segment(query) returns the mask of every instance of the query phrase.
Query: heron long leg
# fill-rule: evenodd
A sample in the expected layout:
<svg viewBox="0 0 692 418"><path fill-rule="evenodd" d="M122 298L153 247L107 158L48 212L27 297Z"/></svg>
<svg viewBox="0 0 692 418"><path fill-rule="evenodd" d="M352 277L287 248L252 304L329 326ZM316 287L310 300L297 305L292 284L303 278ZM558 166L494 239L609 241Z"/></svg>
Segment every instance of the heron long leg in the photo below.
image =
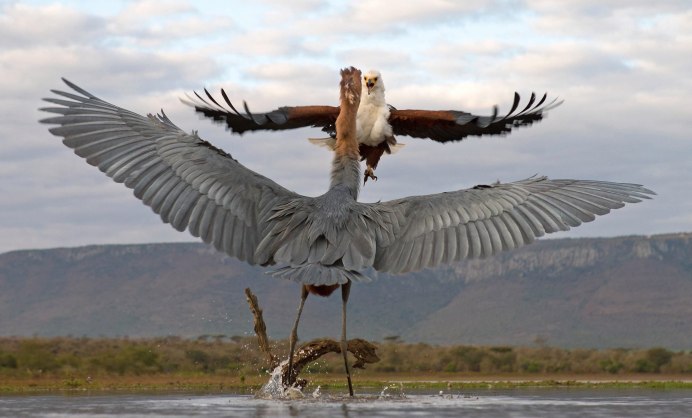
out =
<svg viewBox="0 0 692 418"><path fill-rule="evenodd" d="M354 395L351 378L347 355L346 323L347 322L346 309L349 296L350 292L351 283L349 280L347 283L342 285L342 324L341 347L347 379L349 391L349 394L352 398Z"/></svg>
<svg viewBox="0 0 692 418"><path fill-rule="evenodd" d="M306 299L309 293L307 286L301 286L301 298L299 306L297 311L297 315L290 335L290 343L288 371L288 378L287 385L290 386L295 382L295 374L293 370L293 359L297 337L297 331L300 318L303 308Z"/></svg>

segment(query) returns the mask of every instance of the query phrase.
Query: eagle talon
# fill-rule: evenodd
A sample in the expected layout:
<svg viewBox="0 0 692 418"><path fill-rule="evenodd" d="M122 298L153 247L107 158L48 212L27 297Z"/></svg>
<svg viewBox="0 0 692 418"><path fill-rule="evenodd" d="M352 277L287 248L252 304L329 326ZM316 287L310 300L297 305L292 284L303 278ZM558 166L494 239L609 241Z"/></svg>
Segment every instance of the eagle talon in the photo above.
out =
<svg viewBox="0 0 692 418"><path fill-rule="evenodd" d="M377 181L378 177L374 175L374 171L371 167L367 167L364 174L364 180L363 184L365 185L367 181L369 178L373 180L373 181Z"/></svg>

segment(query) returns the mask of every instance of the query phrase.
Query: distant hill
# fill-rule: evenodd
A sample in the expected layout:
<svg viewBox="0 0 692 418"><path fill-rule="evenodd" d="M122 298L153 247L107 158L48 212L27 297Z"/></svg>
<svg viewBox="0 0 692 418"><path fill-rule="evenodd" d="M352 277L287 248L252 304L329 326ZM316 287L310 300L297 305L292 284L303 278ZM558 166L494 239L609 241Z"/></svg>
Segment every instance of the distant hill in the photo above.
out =
<svg viewBox="0 0 692 418"><path fill-rule="evenodd" d="M638 236L600 239L568 239L542 240L530 246L483 260L471 260L449 267L396 276L369 271L374 283L353 285L349 309L349 335L378 340L395 335L406 341L424 341L432 343L530 345L538 343L564 347L641 347L662 346L675 349L692 348L692 233L643 237ZM39 336L148 336L177 335L193 337L205 334L243 335L252 333L252 320L242 290L248 286L259 296L271 338L285 338L293 321L299 297L299 285L264 275L264 270L227 257L200 243L178 244L118 245L19 251L0 254L0 335ZM302 339L340 335L340 298L308 298L299 333Z"/></svg>

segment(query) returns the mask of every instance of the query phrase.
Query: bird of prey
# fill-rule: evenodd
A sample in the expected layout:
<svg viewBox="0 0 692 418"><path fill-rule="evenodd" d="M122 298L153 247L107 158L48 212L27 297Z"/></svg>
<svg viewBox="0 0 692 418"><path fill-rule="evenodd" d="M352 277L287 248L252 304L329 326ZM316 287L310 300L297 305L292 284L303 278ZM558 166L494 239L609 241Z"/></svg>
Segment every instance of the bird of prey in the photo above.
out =
<svg viewBox="0 0 692 418"><path fill-rule="evenodd" d="M340 113L336 121L336 145L331 168L329 187L324 194L314 197L300 195L245 167L225 152L200 138L196 132L188 133L180 129L164 114L145 117L106 102L65 79L72 92L52 90L58 96L44 99L53 105L41 110L55 114L41 122L57 125L49 131L63 138L64 144L115 181L133 190L134 195L177 230L186 230L222 252L250 263L264 266L276 265L273 275L301 284L301 301L291 335L291 354L294 348L301 308L310 293L327 296L341 287L342 303L342 350L351 395L352 390L346 355L346 307L352 283L370 281L361 271L370 268L383 272L401 273L458 261L462 259L483 257L522 246L547 233L570 229L623 206L649 197L654 192L635 184L580 180L551 180L545 177L535 177L508 183L495 183L452 192L408 197L385 202L365 203L358 201L361 180L360 159L356 121L361 92L361 72L351 67L341 71Z"/></svg>
<svg viewBox="0 0 692 418"><path fill-rule="evenodd" d="M561 104L556 98L548 102L546 93L539 100L533 92L528 102L519 112L520 95L515 92L512 107L506 115L498 117L498 107L494 106L492 115L480 116L457 110L399 110L386 103L384 82L379 71L371 70L363 74L361 99L357 115L357 136L361 159L366 161L364 183L369 178L376 180L374 172L382 155L391 153L397 146L396 136L408 136L418 138L428 138L441 143L460 141L469 136L498 135L508 134L515 127L530 125L542 119L547 111ZM330 135L326 139L310 139L314 143L325 145L333 149L337 135L335 121L339 113L339 107L318 105L308 106L286 106L264 113L252 113L244 101L244 113L238 112L223 88L221 92L225 106L205 89L205 98L196 92L182 101L207 117L225 124L232 133L242 134L247 131L266 130L282 130L306 127L318 127Z"/></svg>

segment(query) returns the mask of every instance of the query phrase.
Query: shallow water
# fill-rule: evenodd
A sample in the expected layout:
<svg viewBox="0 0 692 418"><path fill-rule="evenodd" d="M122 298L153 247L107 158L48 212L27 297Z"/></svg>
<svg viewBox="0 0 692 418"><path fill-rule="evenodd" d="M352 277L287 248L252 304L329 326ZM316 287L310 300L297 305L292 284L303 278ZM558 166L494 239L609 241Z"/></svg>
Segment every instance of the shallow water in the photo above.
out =
<svg viewBox="0 0 692 418"><path fill-rule="evenodd" d="M361 394L352 399L340 393L307 394L306 398L297 400L259 400L250 395L188 394L145 394L0 396L0 417L190 417L274 417L278 416L321 417L426 417L430 416L445 417L471 416L478 417L692 417L692 390L621 389L520 389L511 390L479 390L439 392L423 391L408 391L404 394L393 392Z"/></svg>

